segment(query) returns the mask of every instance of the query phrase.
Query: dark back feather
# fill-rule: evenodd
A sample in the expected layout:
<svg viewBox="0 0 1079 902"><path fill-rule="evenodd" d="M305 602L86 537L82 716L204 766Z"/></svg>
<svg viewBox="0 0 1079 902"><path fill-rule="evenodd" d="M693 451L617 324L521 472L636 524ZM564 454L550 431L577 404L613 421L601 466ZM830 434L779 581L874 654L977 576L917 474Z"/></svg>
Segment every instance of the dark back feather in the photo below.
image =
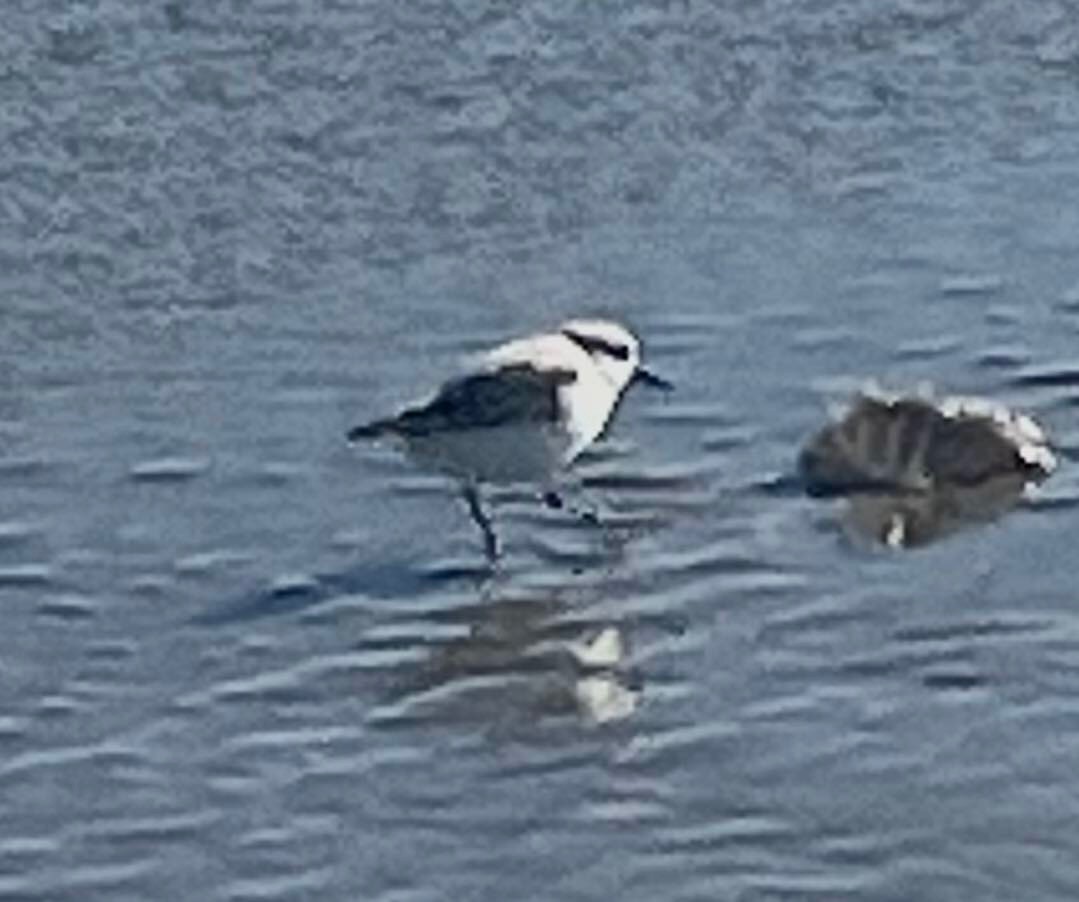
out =
<svg viewBox="0 0 1079 902"><path fill-rule="evenodd" d="M554 423L559 417L558 388L575 380L576 374L567 370L541 370L522 364L501 369L496 372L472 374L448 382L434 399L425 406L404 411L396 420L395 430L406 436L423 436L441 431L491 428L514 423Z"/></svg>

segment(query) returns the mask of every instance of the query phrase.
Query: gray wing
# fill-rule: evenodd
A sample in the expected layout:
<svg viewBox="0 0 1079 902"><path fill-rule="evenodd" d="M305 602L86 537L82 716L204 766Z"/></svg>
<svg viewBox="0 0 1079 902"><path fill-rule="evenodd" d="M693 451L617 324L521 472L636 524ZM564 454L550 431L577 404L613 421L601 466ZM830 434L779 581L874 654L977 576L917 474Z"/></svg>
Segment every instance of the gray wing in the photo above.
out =
<svg viewBox="0 0 1079 902"><path fill-rule="evenodd" d="M442 431L492 428L515 423L555 423L559 417L558 389L575 381L577 374L568 370L535 368L526 364L519 364L488 372L467 375L446 383L435 398L425 406L404 411L394 422L394 431L407 436L423 436Z"/></svg>

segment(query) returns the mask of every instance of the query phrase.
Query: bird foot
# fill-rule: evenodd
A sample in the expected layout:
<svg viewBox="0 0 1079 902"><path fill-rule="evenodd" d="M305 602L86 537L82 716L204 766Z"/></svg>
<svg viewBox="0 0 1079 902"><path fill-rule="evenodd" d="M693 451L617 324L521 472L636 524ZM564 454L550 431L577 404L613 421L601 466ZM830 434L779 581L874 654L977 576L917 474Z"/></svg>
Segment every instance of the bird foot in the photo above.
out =
<svg viewBox="0 0 1079 902"><path fill-rule="evenodd" d="M567 503L558 493L552 490L548 490L541 495L542 501L549 509L558 510L567 510L572 514L582 520L596 526L601 524L599 516L595 509Z"/></svg>

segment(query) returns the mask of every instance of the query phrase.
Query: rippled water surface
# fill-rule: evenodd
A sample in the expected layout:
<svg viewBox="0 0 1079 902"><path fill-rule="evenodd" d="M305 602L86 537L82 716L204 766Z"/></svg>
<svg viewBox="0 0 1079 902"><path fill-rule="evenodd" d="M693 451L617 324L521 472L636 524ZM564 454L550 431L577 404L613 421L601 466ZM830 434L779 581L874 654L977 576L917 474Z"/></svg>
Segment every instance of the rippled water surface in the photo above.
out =
<svg viewBox="0 0 1079 902"><path fill-rule="evenodd" d="M802 3L605 2L10 2L0 37L0 604L0 899L729 900L1072 900L1079 897L1079 596L1073 576L1079 492L1079 23L1071 3L1001 0L814 0ZM450 487L379 448L348 449L343 432L424 392L467 352L578 313L606 313L636 327L653 366L679 384L669 399L636 392L577 472L611 524L605 534L511 492L495 508L508 556L499 575L485 579L479 540ZM844 534L833 507L788 488L799 448L833 404L872 377L889 387L987 395L1033 414L1053 436L1062 465L1033 500L1002 519L908 553L862 547Z"/></svg>

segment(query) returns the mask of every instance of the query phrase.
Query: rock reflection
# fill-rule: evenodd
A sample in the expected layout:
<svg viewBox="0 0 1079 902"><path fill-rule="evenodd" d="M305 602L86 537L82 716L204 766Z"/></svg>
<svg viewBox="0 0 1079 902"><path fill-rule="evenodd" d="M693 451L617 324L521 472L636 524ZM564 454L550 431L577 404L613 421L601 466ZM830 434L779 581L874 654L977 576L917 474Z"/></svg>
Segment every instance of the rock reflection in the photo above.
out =
<svg viewBox="0 0 1079 902"><path fill-rule="evenodd" d="M1015 474L992 478L979 485L971 487L947 486L917 493L858 493L847 498L843 515L843 526L852 537L866 539L893 547L918 547L942 538L964 528L996 519L1014 508L1024 498L1028 480Z"/></svg>
<svg viewBox="0 0 1079 902"><path fill-rule="evenodd" d="M426 631L439 637L424 640L430 654L401 681L395 681L393 697L371 713L371 723L386 727L407 723L441 721L472 722L479 720L497 728L532 723L540 719L571 716L595 725L625 719L636 711L640 695L640 683L628 667L624 632L614 625L565 620L565 603L556 597L528 598L482 599L471 605L430 614Z"/></svg>
<svg viewBox="0 0 1079 902"><path fill-rule="evenodd" d="M848 534L893 547L915 547L932 542L966 526L987 522L1013 509L1032 487L1047 478L1057 465L1044 433L1030 418L983 400L885 396L877 392L859 395L847 411L813 437L803 450L798 465L808 495L845 498L842 520Z"/></svg>

